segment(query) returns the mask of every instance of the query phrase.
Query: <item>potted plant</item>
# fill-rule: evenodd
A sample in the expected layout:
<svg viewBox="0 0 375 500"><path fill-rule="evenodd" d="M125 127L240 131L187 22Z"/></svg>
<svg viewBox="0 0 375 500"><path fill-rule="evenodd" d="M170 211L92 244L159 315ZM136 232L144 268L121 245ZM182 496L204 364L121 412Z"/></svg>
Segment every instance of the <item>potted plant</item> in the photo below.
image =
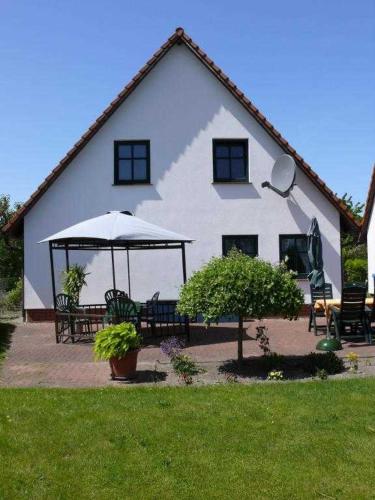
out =
<svg viewBox="0 0 375 500"><path fill-rule="evenodd" d="M94 347L95 357L98 360L108 360L111 368L111 375L113 379L129 379L135 376L138 354L141 343L141 338L133 324L126 322L114 325L111 325L100 331L96 335Z"/></svg>
<svg viewBox="0 0 375 500"><path fill-rule="evenodd" d="M89 273L85 273L85 266L74 264L67 270L62 272L62 291L72 298L74 304L78 306L80 293L83 287L87 285L86 281L86 277Z"/></svg>

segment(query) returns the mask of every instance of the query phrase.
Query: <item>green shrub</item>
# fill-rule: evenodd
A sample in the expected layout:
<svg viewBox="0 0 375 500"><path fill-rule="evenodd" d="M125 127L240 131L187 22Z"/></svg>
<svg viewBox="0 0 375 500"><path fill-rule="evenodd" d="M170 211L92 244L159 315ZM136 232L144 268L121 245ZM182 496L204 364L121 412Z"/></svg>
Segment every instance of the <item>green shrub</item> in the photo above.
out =
<svg viewBox="0 0 375 500"><path fill-rule="evenodd" d="M275 266L258 258L251 258L236 250L232 250L227 257L214 257L198 271L193 274L181 290L178 307L180 313L193 317L202 314L205 323L216 322L221 316L236 314L239 318L238 331L238 360L242 361L243 317L249 317L260 319L270 315L280 315L291 320L296 318L304 301L303 294L295 279L295 274L287 270L283 264Z"/></svg>
<svg viewBox="0 0 375 500"><path fill-rule="evenodd" d="M313 352L306 356L305 364L305 368L310 374L315 374L319 371L324 370L329 374L334 374L342 372L345 368L343 360L337 356L334 352L318 353L313 353Z"/></svg>
<svg viewBox="0 0 375 500"><path fill-rule="evenodd" d="M17 282L14 288L9 291L5 296L2 301L2 306L6 309L13 310L18 309L22 306L23 288L23 281L21 277Z"/></svg>
<svg viewBox="0 0 375 500"><path fill-rule="evenodd" d="M141 339L133 324L124 322L116 325L111 325L100 331L96 334L94 348L95 358L98 360L108 360L112 358L122 358L130 351L138 349L141 343Z"/></svg>
<svg viewBox="0 0 375 500"><path fill-rule="evenodd" d="M89 273L85 273L85 266L74 264L66 271L62 271L62 288L63 292L70 296L75 304L79 304L79 296L83 286L86 286L87 284L85 279L88 274Z"/></svg>
<svg viewBox="0 0 375 500"><path fill-rule="evenodd" d="M367 279L367 259L361 258L352 258L346 260L344 264L345 281L349 282L364 283Z"/></svg>

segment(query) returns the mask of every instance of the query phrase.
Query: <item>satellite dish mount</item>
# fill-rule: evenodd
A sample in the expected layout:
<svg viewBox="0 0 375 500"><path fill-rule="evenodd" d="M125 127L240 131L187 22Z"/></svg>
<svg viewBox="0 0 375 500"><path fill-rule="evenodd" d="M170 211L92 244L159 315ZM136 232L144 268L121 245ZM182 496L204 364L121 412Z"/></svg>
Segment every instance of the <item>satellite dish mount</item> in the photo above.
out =
<svg viewBox="0 0 375 500"><path fill-rule="evenodd" d="M263 188L267 187L275 192L284 198L288 197L295 184L296 170L296 166L294 160L290 155L284 154L276 160L272 170L271 177L271 182L267 181L263 182L262 185Z"/></svg>

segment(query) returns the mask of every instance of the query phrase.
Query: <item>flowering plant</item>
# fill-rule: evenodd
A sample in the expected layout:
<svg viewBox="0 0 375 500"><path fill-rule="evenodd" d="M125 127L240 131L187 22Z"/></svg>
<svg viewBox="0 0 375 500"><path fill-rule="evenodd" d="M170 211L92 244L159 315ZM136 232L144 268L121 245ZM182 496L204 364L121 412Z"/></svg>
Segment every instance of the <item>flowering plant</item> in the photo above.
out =
<svg viewBox="0 0 375 500"><path fill-rule="evenodd" d="M279 370L281 371L272 370L274 371L270 371L268 375L267 380L283 380L284 378L284 376L283 371Z"/></svg>
<svg viewBox="0 0 375 500"><path fill-rule="evenodd" d="M161 352L171 359L172 360L178 356L180 355L182 350L185 346L184 342L176 337L170 337L170 338L166 340L161 342L160 346Z"/></svg>

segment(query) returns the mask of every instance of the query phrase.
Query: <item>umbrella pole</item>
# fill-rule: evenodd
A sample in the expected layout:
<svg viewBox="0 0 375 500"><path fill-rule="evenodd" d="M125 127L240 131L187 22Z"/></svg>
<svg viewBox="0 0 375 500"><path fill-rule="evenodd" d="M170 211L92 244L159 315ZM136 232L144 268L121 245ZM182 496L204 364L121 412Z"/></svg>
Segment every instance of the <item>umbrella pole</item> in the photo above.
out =
<svg viewBox="0 0 375 500"><path fill-rule="evenodd" d="M129 254L129 250L127 247L127 265L128 283L128 293L130 299L131 297L131 288L130 273L130 269Z"/></svg>
<svg viewBox="0 0 375 500"><path fill-rule="evenodd" d="M325 284L324 283L323 296L324 304L324 308L326 320L326 335L327 339L329 339L331 338L329 324L328 312L326 302L325 288Z"/></svg>

